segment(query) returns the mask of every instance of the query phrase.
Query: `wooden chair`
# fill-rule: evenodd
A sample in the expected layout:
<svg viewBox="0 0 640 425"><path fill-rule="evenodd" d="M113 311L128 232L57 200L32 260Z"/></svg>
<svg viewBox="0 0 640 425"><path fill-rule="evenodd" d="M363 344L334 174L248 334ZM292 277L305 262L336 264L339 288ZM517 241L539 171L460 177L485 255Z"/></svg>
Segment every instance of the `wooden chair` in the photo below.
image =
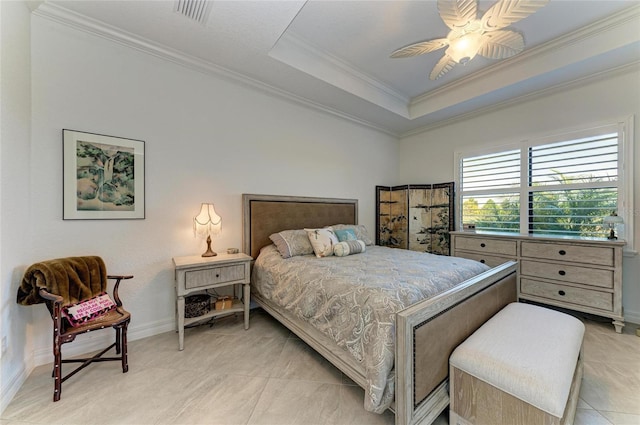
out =
<svg viewBox="0 0 640 425"><path fill-rule="evenodd" d="M40 262L29 267L25 273L18 294L18 303L27 305L45 302L50 312L53 322L53 345L54 363L52 375L54 379L54 402L60 400L62 383L93 362L112 361L121 361L123 373L128 372L127 345L127 328L130 321L130 313L124 310L118 292L120 281L134 277L130 275L107 275L105 265L102 259L96 256L70 257ZM77 335L110 327L116 330L115 342L92 357L68 359L62 359L62 345L74 341ZM94 297L106 291L108 278L115 280L112 297L116 307L102 315L74 327L63 313L63 308ZM81 363L78 367L62 376L62 363ZM117 357L102 357L114 346Z"/></svg>

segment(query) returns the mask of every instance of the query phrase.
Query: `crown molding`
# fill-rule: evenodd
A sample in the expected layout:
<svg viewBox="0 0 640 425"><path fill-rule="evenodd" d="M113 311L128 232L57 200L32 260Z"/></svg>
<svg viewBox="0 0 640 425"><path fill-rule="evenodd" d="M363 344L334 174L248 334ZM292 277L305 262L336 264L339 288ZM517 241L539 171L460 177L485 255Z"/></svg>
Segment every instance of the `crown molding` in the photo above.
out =
<svg viewBox="0 0 640 425"><path fill-rule="evenodd" d="M151 55L202 73L218 77L243 86L261 91L266 94L330 115L385 134L397 138L399 134L378 125L308 99L215 64L178 51L172 48L139 36L100 21L75 12L58 5L45 2L39 2L32 14L76 30L84 32Z"/></svg>
<svg viewBox="0 0 640 425"><path fill-rule="evenodd" d="M25 2L30 10L33 12L34 11L44 3L44 0L25 0Z"/></svg>
<svg viewBox="0 0 640 425"><path fill-rule="evenodd" d="M270 51L269 56L299 70L379 106L405 118L409 118L408 106L410 98L378 80L353 67L341 59L323 50L307 40L286 31Z"/></svg>
<svg viewBox="0 0 640 425"><path fill-rule="evenodd" d="M347 79L349 88L338 87L410 121L428 114L433 107L440 109L439 103L455 102L469 100L467 93L470 85L477 91L490 85L492 80L504 76L511 78L507 69L515 67L526 73L534 61L545 55L562 55L562 51L571 45L592 43L595 38L611 38L611 33L628 35L634 40L640 40L637 24L640 19L640 3L563 37L530 49L511 58L498 62L471 75L409 100L399 92L350 66L343 61L313 46L307 41L287 35L285 44L310 52L308 56L315 56L328 71ZM196 71L216 77L316 111L324 113L396 138L403 138L461 121L559 90L569 88L620 70L616 69L600 72L584 78L526 94L447 119L442 120L405 132L392 130L307 98L268 84L205 60L200 59L94 19L77 13L56 4L38 1L30 1L35 15L76 30L91 34ZM608 43L598 41L599 48L609 47ZM354 93L353 86L359 87L358 93ZM336 86L334 79L329 84ZM484 93L475 93L474 97ZM427 112L419 111L423 107Z"/></svg>
<svg viewBox="0 0 640 425"><path fill-rule="evenodd" d="M559 84L516 97L511 99L500 102L466 113L458 115L449 119L443 120L414 129L400 134L399 139L413 136L439 128L454 124L471 119L493 112L508 108L553 94L574 89L583 86L599 81L632 72L640 72L640 60L631 63L597 73L567 82Z"/></svg>
<svg viewBox="0 0 640 425"><path fill-rule="evenodd" d="M640 41L640 33L637 29L640 21L640 4L630 7L566 35L527 50L511 58L497 62L474 73L411 99L409 108L412 119L429 114L434 108L439 109L492 91L491 83L504 85L505 80L512 84L533 76L571 63L582 60L593 54L594 45L604 49L612 49L620 46L612 44L635 42ZM576 44L580 44L584 47L576 49ZM562 65L557 60L563 60ZM545 64L542 69L540 63ZM522 71L517 73L513 69Z"/></svg>

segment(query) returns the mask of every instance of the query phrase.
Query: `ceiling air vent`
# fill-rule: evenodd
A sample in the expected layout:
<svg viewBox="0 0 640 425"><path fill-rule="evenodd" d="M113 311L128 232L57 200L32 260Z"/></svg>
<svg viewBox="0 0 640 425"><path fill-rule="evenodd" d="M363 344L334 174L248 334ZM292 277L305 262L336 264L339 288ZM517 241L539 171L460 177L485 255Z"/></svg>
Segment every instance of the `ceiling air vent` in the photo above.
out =
<svg viewBox="0 0 640 425"><path fill-rule="evenodd" d="M175 11L180 14L190 19L202 24L206 24L210 10L211 3L207 0L175 0Z"/></svg>

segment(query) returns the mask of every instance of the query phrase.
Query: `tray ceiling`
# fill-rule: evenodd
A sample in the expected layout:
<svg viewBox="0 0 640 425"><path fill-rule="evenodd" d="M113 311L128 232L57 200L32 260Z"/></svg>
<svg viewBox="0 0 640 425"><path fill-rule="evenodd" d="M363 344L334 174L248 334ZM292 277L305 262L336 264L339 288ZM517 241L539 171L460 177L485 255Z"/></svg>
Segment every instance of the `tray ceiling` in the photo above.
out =
<svg viewBox="0 0 640 425"><path fill-rule="evenodd" d="M525 51L511 58L498 61L477 57L464 66L458 65L437 81L429 80L429 72L442 55L440 51L402 60L388 58L393 50L416 41L441 37L449 31L439 16L436 1L209 1L201 22L176 10L177 1L59 1L31 2L35 14L125 43L212 73L223 75L288 98L396 135L410 133L551 88L555 88L640 63L640 1L553 0L535 13L509 27L524 34ZM495 2L479 1L479 11L485 11Z"/></svg>

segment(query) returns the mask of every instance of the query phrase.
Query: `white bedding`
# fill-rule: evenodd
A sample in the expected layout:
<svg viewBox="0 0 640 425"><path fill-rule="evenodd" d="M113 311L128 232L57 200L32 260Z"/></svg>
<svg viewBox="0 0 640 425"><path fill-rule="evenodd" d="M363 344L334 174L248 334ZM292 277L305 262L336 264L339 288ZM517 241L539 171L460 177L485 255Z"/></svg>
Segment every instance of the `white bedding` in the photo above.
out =
<svg viewBox="0 0 640 425"><path fill-rule="evenodd" d="M363 365L367 381L365 404L365 410L381 413L389 407L394 397L395 313L416 302L436 295L468 279L489 269L486 265L470 260L369 245L364 253L342 257L317 258L311 254L283 259L272 244L263 248L254 265L252 277L252 290L272 303L288 311L290 315L309 324L336 342L336 349L344 349Z"/></svg>

